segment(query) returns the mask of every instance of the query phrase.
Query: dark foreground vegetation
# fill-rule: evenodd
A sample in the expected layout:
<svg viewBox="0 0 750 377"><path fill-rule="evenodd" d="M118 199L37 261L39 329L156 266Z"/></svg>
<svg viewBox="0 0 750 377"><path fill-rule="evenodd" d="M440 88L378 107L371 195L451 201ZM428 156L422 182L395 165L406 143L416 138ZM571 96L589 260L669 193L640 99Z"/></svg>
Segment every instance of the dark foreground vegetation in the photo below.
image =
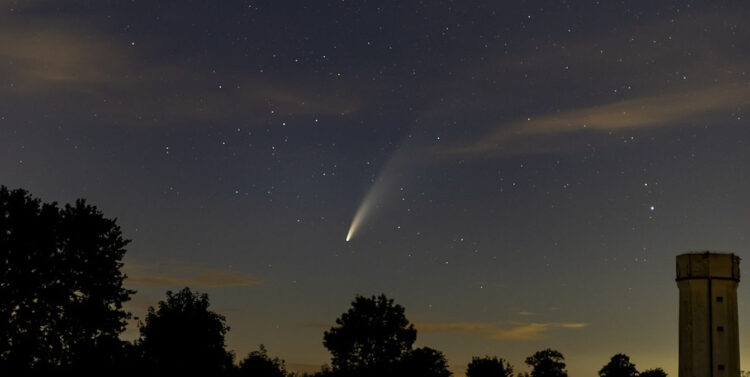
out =
<svg viewBox="0 0 750 377"><path fill-rule="evenodd" d="M3 186L0 190L0 376L48 375L215 376L285 377L294 375L286 370L284 361L270 356L263 346L235 363L234 354L226 349L225 336L229 330L224 317L210 310L208 296L185 288L177 292L167 291L165 300L150 308L143 321L139 322L140 338L134 342L122 341L119 337L131 316L121 306L136 292L123 287L122 261L127 243L114 220L105 218L102 213L82 200L61 207L54 203L43 203L22 190L10 190ZM323 336L323 345L331 352L331 364L309 377L374 377L378 376L451 377L443 352L427 347L413 348L418 332L405 316L404 308L383 295L370 297L356 296L349 308ZM547 349L536 352L525 360L532 372L518 374L519 377L567 377L563 355L555 350ZM514 377L514 367L500 357L473 357L466 369L467 377ZM599 377L666 377L662 369L654 369L639 373L626 355L616 354L599 372Z"/></svg>

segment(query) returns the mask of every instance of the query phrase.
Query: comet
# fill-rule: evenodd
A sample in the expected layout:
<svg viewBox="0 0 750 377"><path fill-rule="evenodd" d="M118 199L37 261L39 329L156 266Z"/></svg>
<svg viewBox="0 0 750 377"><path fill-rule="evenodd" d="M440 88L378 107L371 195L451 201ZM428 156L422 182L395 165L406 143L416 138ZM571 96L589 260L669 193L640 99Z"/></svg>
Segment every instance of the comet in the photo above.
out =
<svg viewBox="0 0 750 377"><path fill-rule="evenodd" d="M346 237L346 242L350 242L353 237L357 234L367 220L372 217L374 213L380 207L380 203L384 201L389 193L393 192L395 184L404 166L403 159L404 154L400 149L392 156L378 175L374 183L365 196L358 208L353 218Z"/></svg>
<svg viewBox="0 0 750 377"><path fill-rule="evenodd" d="M346 238L346 242L349 242L361 225L366 217L371 211L373 207L372 202L374 202L374 195L369 194L374 191L371 189L368 193L364 200L356 212L348 231Z"/></svg>

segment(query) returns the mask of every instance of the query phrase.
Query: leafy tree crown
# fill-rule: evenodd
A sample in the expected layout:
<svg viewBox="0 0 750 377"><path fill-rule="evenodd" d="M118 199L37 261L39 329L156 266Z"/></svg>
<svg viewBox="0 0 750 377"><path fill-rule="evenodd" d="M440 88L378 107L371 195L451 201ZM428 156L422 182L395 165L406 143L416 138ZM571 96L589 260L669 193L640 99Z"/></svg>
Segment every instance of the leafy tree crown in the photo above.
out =
<svg viewBox="0 0 750 377"><path fill-rule="evenodd" d="M513 367L508 362L501 358L485 356L487 357L473 357L471 362L468 364L466 373L467 377L513 377Z"/></svg>
<svg viewBox="0 0 750 377"><path fill-rule="evenodd" d="M416 328L406 319L403 307L395 304L384 295L369 297L356 296L351 308L336 320L336 325L324 333L324 346L332 353L332 363L334 370L347 371L381 367L400 360L409 352L416 338Z"/></svg>
<svg viewBox="0 0 750 377"><path fill-rule="evenodd" d="M599 377L634 377L638 376L638 372L634 364L630 362L630 358L624 354L615 354L611 359L599 372Z"/></svg>
<svg viewBox="0 0 750 377"><path fill-rule="evenodd" d="M225 317L208 309L209 300L207 295L192 291L186 287L176 293L167 291L167 300L158 302L158 309L150 307L144 322L140 327L141 337L139 344L147 364L153 369L164 372L217 373L231 369L233 357L225 348L225 336L229 329L225 322Z"/></svg>
<svg viewBox="0 0 750 377"><path fill-rule="evenodd" d="M533 368L531 373L531 377L567 377L567 372L565 369L564 357L559 351L548 349L537 352L526 358L525 363Z"/></svg>
<svg viewBox="0 0 750 377"><path fill-rule="evenodd" d="M53 369L75 370L99 364L122 350L124 346L117 336L124 330L130 314L121 307L134 292L123 287L125 276L121 271L125 247L130 242L123 238L119 227L113 219L105 218L99 210L82 200L60 207L55 203L43 203L22 189L12 190L0 185L0 371L21 371Z"/></svg>

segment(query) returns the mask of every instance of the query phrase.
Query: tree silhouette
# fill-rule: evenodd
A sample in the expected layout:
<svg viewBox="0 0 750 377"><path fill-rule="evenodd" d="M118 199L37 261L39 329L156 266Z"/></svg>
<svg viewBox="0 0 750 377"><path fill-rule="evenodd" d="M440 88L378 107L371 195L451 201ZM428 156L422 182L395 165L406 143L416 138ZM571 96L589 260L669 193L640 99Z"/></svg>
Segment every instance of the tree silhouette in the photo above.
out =
<svg viewBox="0 0 750 377"><path fill-rule="evenodd" d="M332 363L334 371L349 373L380 373L393 367L394 363L399 362L410 350L416 338L416 329L405 317L403 307L394 303L384 295L368 298L357 295L349 310L336 320L336 325L324 333L324 346L332 353Z"/></svg>
<svg viewBox="0 0 750 377"><path fill-rule="evenodd" d="M567 377L567 373L564 368L565 368L564 357L559 351L553 350L548 348L548 349L536 352L533 355L526 358L525 363L533 368L531 373L531 377Z"/></svg>
<svg viewBox="0 0 750 377"><path fill-rule="evenodd" d="M238 369L238 376L259 377L285 377L287 374L284 361L277 358L271 358L268 356L266 348L262 345L260 345L259 350L250 352L240 363Z"/></svg>
<svg viewBox="0 0 750 377"><path fill-rule="evenodd" d="M599 377L633 377L638 376L638 372L634 364L630 362L630 358L624 354L615 354L611 359L609 363L604 366L599 372Z"/></svg>
<svg viewBox="0 0 750 377"><path fill-rule="evenodd" d="M639 374L640 377L667 377L667 373L662 369L660 368L656 368L654 369L649 369L644 371Z"/></svg>
<svg viewBox="0 0 750 377"><path fill-rule="evenodd" d="M24 371L62 370L79 371L106 367L121 359L126 346L118 337L125 327L129 314L122 309L122 303L127 301L134 292L123 288L124 274L120 271L127 243L114 220L105 218L102 213L82 200L61 208L55 203L43 203L22 189L12 190L0 185L0 374L19 374Z"/></svg>
<svg viewBox="0 0 750 377"><path fill-rule="evenodd" d="M513 377L513 367L506 361L501 358L485 356L487 357L473 357L471 362L467 365L466 377Z"/></svg>
<svg viewBox="0 0 750 377"><path fill-rule="evenodd" d="M209 300L207 295L194 292L186 287L176 293L167 290L167 300L158 302L158 309L150 307L144 323L140 325L141 338L138 343L144 359L145 367L159 374L174 375L178 374L193 375L218 375L232 370L233 355L225 350L225 336L229 328L225 324L225 317L209 310Z"/></svg>
<svg viewBox="0 0 750 377"><path fill-rule="evenodd" d="M447 362L442 352L433 349L428 347L424 347L415 349L403 356L401 362L397 365L396 369L392 375L408 377L448 377L452 374L448 369Z"/></svg>

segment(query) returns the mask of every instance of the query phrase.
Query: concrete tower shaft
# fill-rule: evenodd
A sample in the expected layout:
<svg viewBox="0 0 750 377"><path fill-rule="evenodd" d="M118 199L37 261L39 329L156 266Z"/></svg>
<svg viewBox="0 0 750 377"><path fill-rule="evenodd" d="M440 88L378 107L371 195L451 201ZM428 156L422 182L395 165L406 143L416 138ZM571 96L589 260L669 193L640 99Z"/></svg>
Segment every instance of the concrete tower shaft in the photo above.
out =
<svg viewBox="0 0 750 377"><path fill-rule="evenodd" d="M740 258L732 254L725 254L705 252L683 254L676 257L677 274L676 278L679 292L679 377L740 377L740 372L737 297L736 291L740 279L739 268Z"/></svg>

